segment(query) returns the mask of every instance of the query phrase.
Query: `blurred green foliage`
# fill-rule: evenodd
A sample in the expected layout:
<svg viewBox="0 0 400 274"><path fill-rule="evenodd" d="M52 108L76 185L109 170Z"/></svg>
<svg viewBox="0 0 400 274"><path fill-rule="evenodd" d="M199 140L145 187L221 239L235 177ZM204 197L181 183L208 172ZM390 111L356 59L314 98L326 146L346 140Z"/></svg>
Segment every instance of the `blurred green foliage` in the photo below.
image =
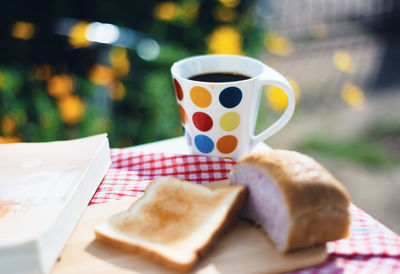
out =
<svg viewBox="0 0 400 274"><path fill-rule="evenodd" d="M375 144L368 143L361 140L351 140L347 139L341 141L315 137L311 137L302 141L302 143L299 147L299 151L309 153L313 151L340 160L357 162L366 165L380 167L391 163L392 159L391 155L388 155L383 148Z"/></svg>
<svg viewBox="0 0 400 274"><path fill-rule="evenodd" d="M372 122L356 139L352 138L341 139L332 139L320 136L310 136L302 140L297 149L306 153L312 152L322 154L341 161L350 161L376 168L389 168L394 167L400 163L400 123L396 117L385 117Z"/></svg>
<svg viewBox="0 0 400 274"><path fill-rule="evenodd" d="M181 135L182 131L170 74L171 63L188 56L209 53L243 54L254 56L262 46L264 31L256 25L252 1L229 0L211 1L190 0L172 1L141 0L137 1L39 1L15 0L4 9L0 21L0 53L0 102L0 142L29 141L47 141L80 137L105 132L109 133L111 147L124 147ZM133 31L141 38L152 38L159 44L159 52L155 58L142 58L137 47L125 48L110 44L90 42L85 38L84 33L90 23L95 21L112 24L120 28ZM60 33L59 29L63 22L73 22L66 33Z"/></svg>

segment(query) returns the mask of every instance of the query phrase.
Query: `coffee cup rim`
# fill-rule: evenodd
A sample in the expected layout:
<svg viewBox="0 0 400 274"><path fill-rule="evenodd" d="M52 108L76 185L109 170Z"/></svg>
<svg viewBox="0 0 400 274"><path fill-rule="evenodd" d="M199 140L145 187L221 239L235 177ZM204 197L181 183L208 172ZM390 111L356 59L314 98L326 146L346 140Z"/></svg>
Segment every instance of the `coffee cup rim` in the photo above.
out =
<svg viewBox="0 0 400 274"><path fill-rule="evenodd" d="M209 73L227 72L236 73L240 73L246 75L250 77L249 79L240 80L234 82L237 83L244 82L253 80L254 78L258 76L263 72L265 65L260 61L251 57L240 55L218 54L205 54L201 55L198 55L185 58L178 61L174 63L171 67L171 72L173 77L187 80L188 81L202 83L208 83L216 85L222 85L230 82L213 82L199 81L188 79L191 77L198 74ZM240 61L248 63L252 63L252 65L257 65L258 67L256 71L251 73L247 73L250 71L239 71L234 69L230 70L224 69L208 70L190 74L191 75L182 75L179 70L180 67L189 62L194 62L207 59L213 59L214 61L217 59L223 59L232 60Z"/></svg>

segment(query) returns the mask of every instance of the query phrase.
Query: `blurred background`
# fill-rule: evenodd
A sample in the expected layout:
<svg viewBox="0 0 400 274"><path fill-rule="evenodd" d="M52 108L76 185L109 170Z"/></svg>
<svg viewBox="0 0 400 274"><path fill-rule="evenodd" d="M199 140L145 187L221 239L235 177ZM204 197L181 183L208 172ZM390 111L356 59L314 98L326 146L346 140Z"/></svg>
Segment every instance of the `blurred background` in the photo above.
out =
<svg viewBox="0 0 400 274"><path fill-rule="evenodd" d="M297 106L293 118L283 130L265 142L273 148L292 149L311 155L326 166L348 189L355 204L400 234L400 203L398 197L400 183L400 2L395 0L193 0L168 1L142 0L132 1L80 0L39 1L15 0L3 4L0 21L0 143L60 140L81 137L104 132L108 132L111 147L125 147L183 135L169 68L173 62L188 56L209 53L240 54L257 58L284 74L290 81L296 92ZM287 101L283 91L275 87L266 87L263 93L257 126L257 133L270 124L285 110Z"/></svg>

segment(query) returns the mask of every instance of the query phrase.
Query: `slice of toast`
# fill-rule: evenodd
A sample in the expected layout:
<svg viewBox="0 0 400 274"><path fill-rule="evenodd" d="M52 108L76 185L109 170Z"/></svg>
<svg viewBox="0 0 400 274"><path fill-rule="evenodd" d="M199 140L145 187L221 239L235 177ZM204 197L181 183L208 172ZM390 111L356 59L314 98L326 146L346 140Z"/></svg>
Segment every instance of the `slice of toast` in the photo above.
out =
<svg viewBox="0 0 400 274"><path fill-rule="evenodd" d="M208 188L204 186L192 183L172 177L159 177L151 182L147 188L144 195L139 199L126 211L113 216L110 220L97 226L95 230L96 238L107 241L123 248L136 252L178 271L188 271L194 266L198 259L215 240L218 235L227 225L234 215L238 212L245 202L247 195L247 188L242 185L230 186L214 190Z"/></svg>

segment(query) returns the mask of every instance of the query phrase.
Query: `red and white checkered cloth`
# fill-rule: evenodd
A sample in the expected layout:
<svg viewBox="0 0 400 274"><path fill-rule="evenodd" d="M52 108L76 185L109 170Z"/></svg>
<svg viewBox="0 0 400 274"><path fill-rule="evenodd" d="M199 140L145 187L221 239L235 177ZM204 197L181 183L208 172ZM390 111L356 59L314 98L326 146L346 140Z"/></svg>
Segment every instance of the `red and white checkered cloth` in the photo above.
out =
<svg viewBox="0 0 400 274"><path fill-rule="evenodd" d="M129 149L111 149L112 165L89 204L97 204L129 197L141 196L151 180L160 176L172 176L198 183L204 183L228 178L229 173L235 163L233 160L207 156L140 152ZM295 272L299 273L400 273L400 237L360 209L351 204L350 211L352 215L351 234L349 238L327 243L329 257L322 265Z"/></svg>

